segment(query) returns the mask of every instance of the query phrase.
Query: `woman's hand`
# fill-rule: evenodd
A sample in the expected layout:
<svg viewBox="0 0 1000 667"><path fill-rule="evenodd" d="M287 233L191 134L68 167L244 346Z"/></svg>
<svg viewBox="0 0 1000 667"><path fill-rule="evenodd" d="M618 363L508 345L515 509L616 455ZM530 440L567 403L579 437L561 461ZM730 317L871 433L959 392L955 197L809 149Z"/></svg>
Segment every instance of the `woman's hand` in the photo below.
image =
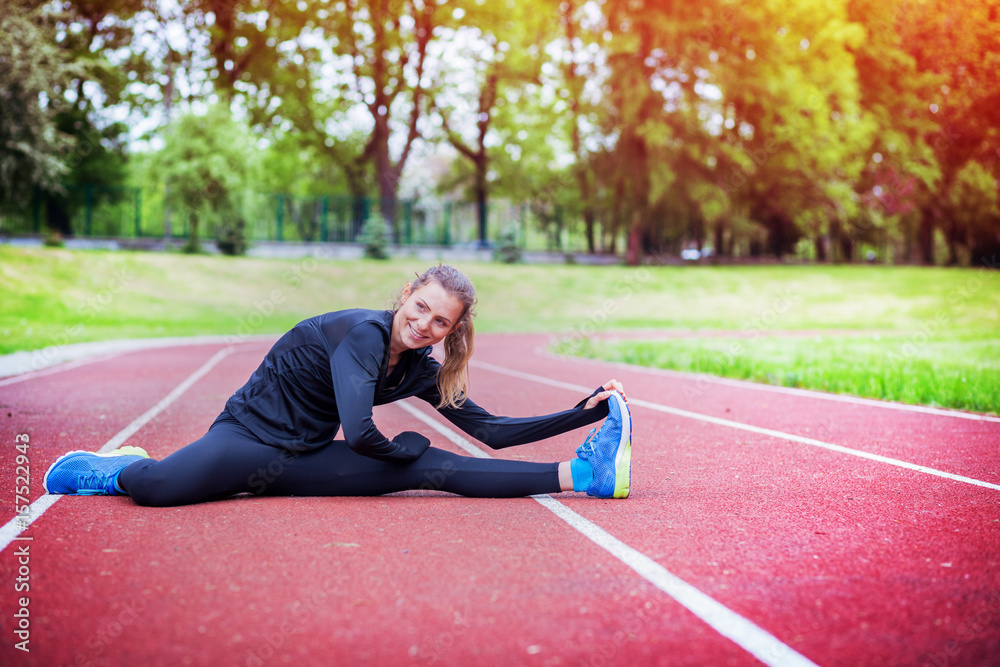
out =
<svg viewBox="0 0 1000 667"><path fill-rule="evenodd" d="M610 397L612 390L617 390L622 396L626 403L628 402L621 382L615 379L612 379L603 385L604 391L598 393L591 397L584 406L584 409L589 409L594 407L601 401L605 400Z"/></svg>

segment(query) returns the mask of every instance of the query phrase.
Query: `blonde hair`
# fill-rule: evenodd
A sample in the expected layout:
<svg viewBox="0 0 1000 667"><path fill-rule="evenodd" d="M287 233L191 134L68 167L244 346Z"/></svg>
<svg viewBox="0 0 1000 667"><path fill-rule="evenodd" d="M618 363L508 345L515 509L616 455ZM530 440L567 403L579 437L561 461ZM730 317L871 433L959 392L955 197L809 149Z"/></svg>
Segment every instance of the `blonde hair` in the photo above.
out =
<svg viewBox="0 0 1000 667"><path fill-rule="evenodd" d="M448 294L459 300L463 306L463 311L453 332L447 335L444 340L445 359L438 373L436 383L441 399L437 407L459 408L467 397L470 385L468 373L468 365L474 350L474 327L473 323L477 301L475 289L467 277L459 270L449 265L439 264L438 266L429 268L410 284L410 294L432 281L437 282ZM401 294L396 300L395 309L400 308L402 299Z"/></svg>

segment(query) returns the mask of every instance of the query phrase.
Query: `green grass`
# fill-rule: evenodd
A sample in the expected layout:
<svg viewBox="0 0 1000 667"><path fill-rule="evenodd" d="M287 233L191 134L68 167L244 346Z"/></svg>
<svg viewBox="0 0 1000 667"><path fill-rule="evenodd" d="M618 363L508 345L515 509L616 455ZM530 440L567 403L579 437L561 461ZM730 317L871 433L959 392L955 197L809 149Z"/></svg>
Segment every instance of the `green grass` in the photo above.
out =
<svg viewBox="0 0 1000 667"><path fill-rule="evenodd" d="M512 266L488 263L459 264L476 284L479 296L477 332L561 332L577 342L598 331L633 329L745 332L751 336L738 356L728 352L732 339L700 338L657 342L588 343L561 348L640 363L898 400L998 412L997 346L1000 339L1000 272L970 269L852 266L665 267ZM155 253L104 252L0 246L0 353L94 340L182 335L279 333L315 314L346 307L388 308L391 294L429 263L415 259L388 261L273 260ZM823 331L823 344L808 339L768 338L757 334L785 330ZM879 332L880 339L839 336L839 330Z"/></svg>
<svg viewBox="0 0 1000 667"><path fill-rule="evenodd" d="M922 336L819 336L802 339L781 337L689 339L649 342L599 342L587 340L561 346L563 350L612 361L741 379L781 386L796 387L917 404L996 413L1000 410L1000 342L997 338L925 340Z"/></svg>

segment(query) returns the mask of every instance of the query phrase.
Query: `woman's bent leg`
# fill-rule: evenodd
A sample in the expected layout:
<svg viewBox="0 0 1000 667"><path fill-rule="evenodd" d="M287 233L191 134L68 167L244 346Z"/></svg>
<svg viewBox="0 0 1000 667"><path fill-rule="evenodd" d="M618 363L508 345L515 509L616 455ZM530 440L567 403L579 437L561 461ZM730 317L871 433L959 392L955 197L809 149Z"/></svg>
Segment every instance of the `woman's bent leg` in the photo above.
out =
<svg viewBox="0 0 1000 667"><path fill-rule="evenodd" d="M189 504L223 498L244 492L261 493L266 486L259 474L278 467L285 451L262 443L254 434L232 417L223 414L203 437L161 460L146 459L130 464L118 476L118 485L140 505L155 506L171 506Z"/></svg>

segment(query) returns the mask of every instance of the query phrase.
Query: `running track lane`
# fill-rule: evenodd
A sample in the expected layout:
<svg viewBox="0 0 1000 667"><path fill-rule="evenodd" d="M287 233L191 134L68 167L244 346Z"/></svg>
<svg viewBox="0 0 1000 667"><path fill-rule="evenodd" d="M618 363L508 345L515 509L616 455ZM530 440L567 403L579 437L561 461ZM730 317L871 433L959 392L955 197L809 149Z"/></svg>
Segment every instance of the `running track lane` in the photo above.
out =
<svg viewBox="0 0 1000 667"><path fill-rule="evenodd" d="M846 464L843 456L764 438L733 438L733 430L636 409L636 496L624 504L561 496L565 503L706 592L771 631L821 664L913 662L926 655L953 664L978 664L996 655L995 628L1000 605L995 599L995 526L972 525L979 496L964 499L955 495L944 480L929 480L894 468L890 474L871 461L853 460ZM728 655L716 639L689 632L688 627L706 629L694 619L678 624L665 597L640 586L631 590L626 616L612 614L605 643L593 631L574 634L555 652L546 641L519 647L540 663L557 655L651 661L657 657L698 663L748 660L747 654ZM578 399L575 394L475 370L473 395L492 409L513 415L557 410ZM482 638L461 612L452 608L451 626L429 643L417 644L416 657L441 655L449 660L463 657L461 637L482 646L497 646L495 621ZM169 434L139 431L151 444L172 438L187 441L200 434L231 391L259 361L259 350L232 382L224 381L214 394L196 404L206 421L186 433L176 433L183 418L163 416ZM495 453L541 460L566 458L581 436L568 434L549 442ZM448 524L458 503L482 506L492 519L497 511L528 501L476 501L447 497L443 518L427 525ZM255 503L268 517L278 504L292 503L297 516L308 502L323 507L337 500L246 499L217 504ZM578 627L582 621L569 606L541 602L550 625ZM562 582L575 566L535 573L541 559L528 549L531 574ZM503 354L505 337L483 337L477 360ZM626 380L630 397L649 400L656 395L637 390L637 375L623 376L619 367L614 374ZM537 636L538 619L506 632L512 638ZM553 377L566 378L579 367L551 358ZM965 527L973 540L966 550L953 548L964 536L951 534L953 524ZM73 501L92 518L94 499L67 498L52 513ZM121 499L99 499L121 510L149 514ZM396 419L394 407L376 417L391 432ZM522 569L508 544L493 549ZM351 509L399 499L350 500ZM95 629L83 642L110 649ZM898 542L920 547L926 568ZM581 590L590 616L597 590ZM581 383L588 388L607 378L589 372ZM445 609L431 625L436 629L449 626ZM532 508L529 527L549 523ZM530 359L530 370L544 374L546 361ZM184 515L206 508L208 518L218 516L212 505L186 509ZM672 637L688 637L670 651L662 642ZM822 523L823 530L803 530L803 519ZM615 640L614 627L641 630ZM425 518L429 499L419 499L414 508ZM986 520L996 515L996 503L985 505ZM82 608L98 608L109 603L100 597ZM504 583L516 591L525 574ZM273 657L291 655L292 640ZM152 521L150 542L156 539L160 522ZM461 588L445 598L452 603L463 596ZM524 612L516 598L509 616ZM580 551L579 538L570 536L571 550ZM113 645L125 648L129 636L121 636ZM48 514L37 528L55 524ZM627 581L632 575L617 568L618 577ZM419 572L408 575L407 582L420 580ZM413 422L401 421L399 428L413 428ZM671 619L660 627L653 617ZM181 413L197 422L190 408ZM700 408L715 408L707 398ZM213 373L191 391L200 390ZM478 559L469 567L483 569ZM192 556L181 560L190 568Z"/></svg>

